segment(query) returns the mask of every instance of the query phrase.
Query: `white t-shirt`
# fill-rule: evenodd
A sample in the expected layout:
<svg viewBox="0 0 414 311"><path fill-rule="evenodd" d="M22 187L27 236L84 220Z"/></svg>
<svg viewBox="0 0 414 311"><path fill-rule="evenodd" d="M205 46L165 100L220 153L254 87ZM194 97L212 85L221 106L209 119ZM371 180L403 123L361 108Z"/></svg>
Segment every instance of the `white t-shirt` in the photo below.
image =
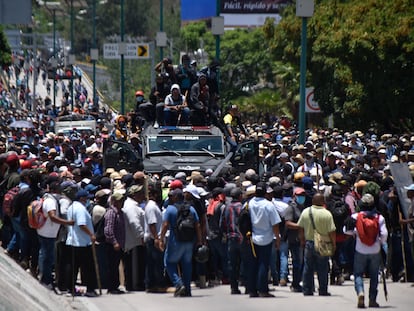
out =
<svg viewBox="0 0 414 311"><path fill-rule="evenodd" d="M159 234L161 230L162 220L162 213L159 207L155 201L151 200L149 200L147 205L145 207L145 226L144 241L148 241L152 238L154 238L151 233L149 226L154 223L156 227L157 234Z"/></svg>
<svg viewBox="0 0 414 311"><path fill-rule="evenodd" d="M46 221L45 223L41 228L37 229L37 231L38 235L47 238L56 238L60 227L60 224L51 221L51 220L48 213L50 211L55 211L56 215L58 214L57 210L58 206L58 201L52 195L48 194L46 194L43 203L43 211L45 218L46 216Z"/></svg>

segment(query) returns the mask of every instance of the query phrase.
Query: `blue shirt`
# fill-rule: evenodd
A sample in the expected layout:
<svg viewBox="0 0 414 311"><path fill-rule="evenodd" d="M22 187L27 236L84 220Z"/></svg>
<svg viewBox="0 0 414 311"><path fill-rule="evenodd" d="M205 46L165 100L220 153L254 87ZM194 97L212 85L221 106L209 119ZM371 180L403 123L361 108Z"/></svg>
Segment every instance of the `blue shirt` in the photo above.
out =
<svg viewBox="0 0 414 311"><path fill-rule="evenodd" d="M90 236L83 231L80 227L82 225L86 225L90 232L94 233L93 225L91 216L84 205L81 202L75 201L68 207L67 214L67 219L70 220L74 219L75 223L73 226L68 226L68 232L67 236L66 245L78 247L85 247L91 245L91 241Z"/></svg>
<svg viewBox="0 0 414 311"><path fill-rule="evenodd" d="M176 240L174 229L176 226L178 210L177 209L174 205L168 204L167 208L163 214L163 221L168 221L169 223L169 227L170 231L168 243L181 243ZM190 207L190 211L193 215L195 221L199 223L199 218L195 210L191 205Z"/></svg>

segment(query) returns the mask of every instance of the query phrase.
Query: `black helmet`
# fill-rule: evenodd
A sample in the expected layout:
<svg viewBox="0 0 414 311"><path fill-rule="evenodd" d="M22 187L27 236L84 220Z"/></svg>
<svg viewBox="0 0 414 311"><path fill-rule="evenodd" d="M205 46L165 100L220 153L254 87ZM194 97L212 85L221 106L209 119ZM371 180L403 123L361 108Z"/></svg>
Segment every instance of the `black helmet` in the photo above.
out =
<svg viewBox="0 0 414 311"><path fill-rule="evenodd" d="M200 263L205 263L208 261L209 257L209 250L207 246L205 245L201 245L197 247L196 247L194 255L195 260Z"/></svg>

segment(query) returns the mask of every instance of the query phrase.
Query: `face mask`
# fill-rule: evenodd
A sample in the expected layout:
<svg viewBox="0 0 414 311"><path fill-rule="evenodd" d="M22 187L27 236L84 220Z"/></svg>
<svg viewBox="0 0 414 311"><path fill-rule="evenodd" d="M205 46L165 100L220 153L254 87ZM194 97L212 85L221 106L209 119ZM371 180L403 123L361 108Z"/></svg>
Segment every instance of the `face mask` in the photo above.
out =
<svg viewBox="0 0 414 311"><path fill-rule="evenodd" d="M305 202L305 196L298 196L296 197L296 201L299 205L303 205Z"/></svg>
<svg viewBox="0 0 414 311"><path fill-rule="evenodd" d="M305 161L307 166L312 166L313 164L313 160L307 160Z"/></svg>
<svg viewBox="0 0 414 311"><path fill-rule="evenodd" d="M137 102L142 102L144 98L143 96L137 96L136 99Z"/></svg>

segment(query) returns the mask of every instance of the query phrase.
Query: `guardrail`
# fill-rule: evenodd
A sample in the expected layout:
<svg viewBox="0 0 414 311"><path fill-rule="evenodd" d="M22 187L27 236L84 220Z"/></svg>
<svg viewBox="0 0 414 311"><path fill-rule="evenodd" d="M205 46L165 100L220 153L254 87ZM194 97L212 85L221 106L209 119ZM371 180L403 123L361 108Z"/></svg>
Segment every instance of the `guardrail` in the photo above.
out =
<svg viewBox="0 0 414 311"><path fill-rule="evenodd" d="M108 110L117 114L118 114L118 111L110 105L106 103L106 99L104 95L98 90L100 89L96 89L96 91L99 97L99 101L105 108L105 110ZM86 79L91 89L93 90L93 82L91 78L89 76L81 67L77 66L81 71L82 73L82 79ZM82 63L82 65L87 66L89 66L89 64Z"/></svg>

